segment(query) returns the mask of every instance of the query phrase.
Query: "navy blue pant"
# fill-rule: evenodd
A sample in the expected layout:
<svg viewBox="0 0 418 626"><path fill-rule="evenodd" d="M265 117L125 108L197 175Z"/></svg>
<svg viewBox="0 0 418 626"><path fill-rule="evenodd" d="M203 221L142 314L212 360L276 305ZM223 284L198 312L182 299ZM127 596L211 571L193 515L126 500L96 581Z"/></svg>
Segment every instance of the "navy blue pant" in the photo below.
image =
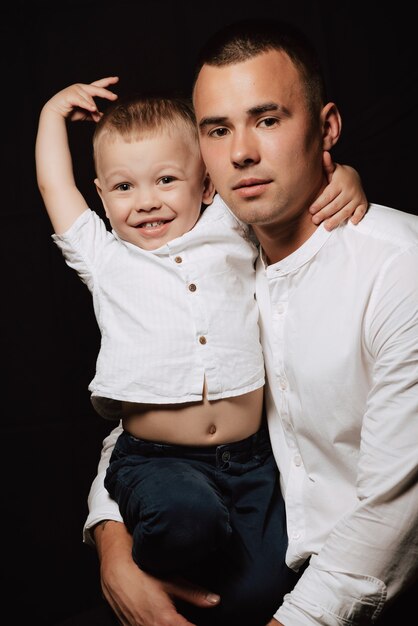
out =
<svg viewBox="0 0 418 626"><path fill-rule="evenodd" d="M273 457L267 430L263 429L251 437L235 443L209 447L166 445L137 439L125 432L119 437L113 452L105 481L106 488L119 505L121 513L134 541L133 558L141 569L160 577L178 575L220 594L222 602L216 608L199 609L188 604L179 605L180 612L198 626L229 626L236 624L251 626L265 626L281 603L283 595L293 588L298 576L286 566L284 560L287 543L285 511L279 485L279 473Z"/></svg>

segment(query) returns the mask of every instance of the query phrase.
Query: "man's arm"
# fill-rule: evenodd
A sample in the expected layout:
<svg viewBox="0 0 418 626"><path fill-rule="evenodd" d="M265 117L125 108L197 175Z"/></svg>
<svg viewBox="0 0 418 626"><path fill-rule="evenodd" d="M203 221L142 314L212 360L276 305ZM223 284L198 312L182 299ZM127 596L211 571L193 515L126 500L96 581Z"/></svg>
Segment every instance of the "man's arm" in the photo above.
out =
<svg viewBox="0 0 418 626"><path fill-rule="evenodd" d="M110 498L103 482L113 448L122 428L120 423L104 440L96 478L93 482L88 499L89 513L84 529L84 540L88 543L96 546L100 561L101 584L104 596L119 619L124 626L164 626L168 623L173 626L191 626L189 622L176 611L173 600L177 598L203 608L215 607L219 602L219 596L185 582L161 580L145 573L137 566L132 557L132 539L123 522L116 502Z"/></svg>
<svg viewBox="0 0 418 626"><path fill-rule="evenodd" d="M193 585L167 580L161 580L150 575L141 570L134 562L131 555L132 545L132 538L124 524L112 521L106 521L96 526L94 536L101 564L101 579L104 596L124 626L163 626L167 624L174 626L194 626L176 611L173 598L178 598L204 608L216 606L219 601L219 597Z"/></svg>
<svg viewBox="0 0 418 626"><path fill-rule="evenodd" d="M122 431L122 423L120 422L103 441L97 474L91 486L88 498L88 505L89 513L83 529L83 538L85 543L94 546L95 542L94 530L97 524L106 520L111 520L123 523L123 520L116 502L110 496L104 485L104 480L106 472L114 446L118 437Z"/></svg>
<svg viewBox="0 0 418 626"><path fill-rule="evenodd" d="M309 565L290 594L286 595L283 604L274 616L284 624L294 626L339 626L343 621L347 624L370 623L377 618L387 602L393 599L415 579L418 572L418 319L418 246L387 257L370 297L370 303L364 319L364 339L367 356L373 363L365 412L363 417L356 478L353 485L357 492L357 504L333 528L319 552L311 557Z"/></svg>

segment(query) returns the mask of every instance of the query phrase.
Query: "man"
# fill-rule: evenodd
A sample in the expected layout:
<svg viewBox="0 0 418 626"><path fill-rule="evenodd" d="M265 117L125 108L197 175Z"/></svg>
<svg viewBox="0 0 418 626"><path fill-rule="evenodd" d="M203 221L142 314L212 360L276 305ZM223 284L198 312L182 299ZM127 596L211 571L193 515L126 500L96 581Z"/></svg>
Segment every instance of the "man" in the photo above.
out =
<svg viewBox="0 0 418 626"><path fill-rule="evenodd" d="M257 291L268 382L266 404L269 429L286 503L289 540L286 563L301 574L298 582L269 623L299 626L375 623L384 609L417 577L418 551L418 271L418 218L385 207L371 206L364 220L354 228L350 222L331 232L312 224L308 208L325 187L321 153L337 144L342 124L336 105L327 101L314 53L297 34L282 31L280 25L268 20L237 23L214 36L201 53L194 89L194 103L203 157L217 191L235 214L252 227L260 244ZM136 607L158 602L162 612L161 624L183 625L189 623L169 610L168 596L194 601L188 588L166 583L143 578L137 591L129 577L134 575L128 557L130 540L120 523L98 526L95 535L101 559L105 595L118 610L124 624L146 624L144 608L139 614ZM205 595L196 591L199 606L210 605Z"/></svg>

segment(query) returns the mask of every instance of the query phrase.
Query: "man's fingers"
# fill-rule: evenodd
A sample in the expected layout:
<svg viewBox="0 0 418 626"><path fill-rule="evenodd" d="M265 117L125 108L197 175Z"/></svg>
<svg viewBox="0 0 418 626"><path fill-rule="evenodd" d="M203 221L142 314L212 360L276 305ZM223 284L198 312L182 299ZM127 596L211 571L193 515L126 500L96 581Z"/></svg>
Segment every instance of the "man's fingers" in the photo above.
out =
<svg viewBox="0 0 418 626"><path fill-rule="evenodd" d="M182 580L175 581L167 582L167 591L170 595L199 607L205 608L206 607L213 607L219 604L220 600L220 596L203 588Z"/></svg>

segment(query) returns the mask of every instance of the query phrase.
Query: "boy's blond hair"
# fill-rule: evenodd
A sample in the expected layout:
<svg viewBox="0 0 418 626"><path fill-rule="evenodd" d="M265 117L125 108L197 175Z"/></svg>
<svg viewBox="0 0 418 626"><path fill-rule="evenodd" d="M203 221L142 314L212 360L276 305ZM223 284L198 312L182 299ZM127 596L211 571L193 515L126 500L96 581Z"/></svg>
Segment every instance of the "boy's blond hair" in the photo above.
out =
<svg viewBox="0 0 418 626"><path fill-rule="evenodd" d="M192 105L188 100L180 98L154 97L139 97L125 101L121 101L108 108L96 126L93 137L93 152L95 165L97 161L98 148L101 137L121 137L128 142L137 140L146 136L155 136L162 132L179 131L185 130L189 135L191 141L195 141L198 148L198 135L195 117Z"/></svg>

